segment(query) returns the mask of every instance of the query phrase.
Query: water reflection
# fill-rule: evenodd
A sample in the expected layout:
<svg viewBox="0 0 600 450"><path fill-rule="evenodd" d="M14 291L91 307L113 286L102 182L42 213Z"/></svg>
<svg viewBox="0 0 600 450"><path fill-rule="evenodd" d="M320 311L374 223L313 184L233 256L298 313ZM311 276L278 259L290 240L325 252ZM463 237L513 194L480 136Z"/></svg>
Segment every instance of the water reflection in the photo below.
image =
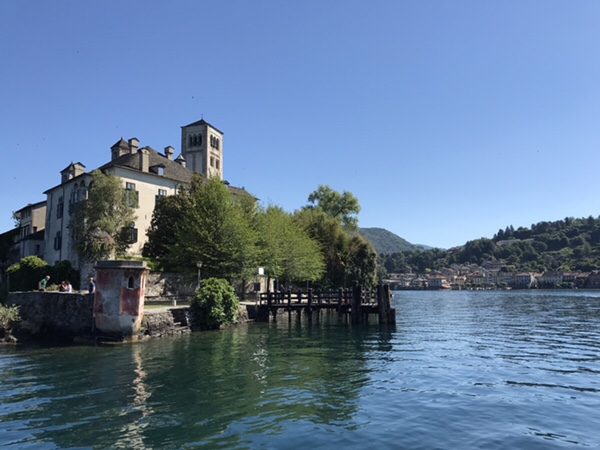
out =
<svg viewBox="0 0 600 450"><path fill-rule="evenodd" d="M566 297L554 294L484 293L428 293L403 293L395 299L398 328L352 327L341 322L335 313L314 317L311 326L302 319L282 317L274 324L252 324L228 330L155 340L139 345L120 347L71 347L56 349L0 349L0 447L13 448L99 447L104 448L262 447L295 448L299 442L308 447L346 446L363 449L377 443L380 447L444 448L541 448L556 440L561 445L592 445L599 440L591 424L599 419L600 399L600 298L579 293Z"/></svg>

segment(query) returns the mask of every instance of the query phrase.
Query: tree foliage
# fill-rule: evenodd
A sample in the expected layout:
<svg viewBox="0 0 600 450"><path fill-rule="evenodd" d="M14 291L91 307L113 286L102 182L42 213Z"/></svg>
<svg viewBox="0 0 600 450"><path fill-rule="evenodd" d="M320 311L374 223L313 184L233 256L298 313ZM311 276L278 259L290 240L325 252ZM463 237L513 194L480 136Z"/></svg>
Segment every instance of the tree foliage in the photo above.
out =
<svg viewBox="0 0 600 450"><path fill-rule="evenodd" d="M567 271L574 270L587 271L600 269L600 218L590 217L584 218L574 218L568 217L562 220L551 222L539 222L528 227L519 227L515 229L512 225L499 230L491 239L482 238L467 242L464 246L444 251L435 249L419 252L405 252L388 255L383 257L385 267L388 272L402 272L411 271L422 273L427 270L439 269L457 263L470 263L479 265L487 261L501 261L513 271L551 271L558 270Z"/></svg>
<svg viewBox="0 0 600 450"><path fill-rule="evenodd" d="M356 283L368 286L375 281L377 266L377 256L370 243L361 237L352 233L345 229L339 220L318 209L305 209L296 213L295 218L298 224L315 240L319 243L325 262L325 273L319 284L323 287L331 288L338 287L348 287Z"/></svg>
<svg viewBox="0 0 600 450"><path fill-rule="evenodd" d="M148 240L143 249L143 255L149 257L155 258L160 262L168 255L170 248L175 245L180 224L180 220L184 215L186 211L186 196L180 195L159 197L155 206L150 227L147 232Z"/></svg>
<svg viewBox="0 0 600 450"><path fill-rule="evenodd" d="M0 304L0 338L4 337L9 334L14 326L21 321L21 319L18 306L14 306L8 307Z"/></svg>
<svg viewBox="0 0 600 450"><path fill-rule="evenodd" d="M174 229L174 243L169 248L166 259L169 264L184 270L196 270L196 262L202 262L202 272L208 275L232 279L244 276L254 271L257 263L256 244L256 233L239 201L233 196L221 181L215 178L207 180L195 176L189 189L180 194L185 213L177 219L179 223Z"/></svg>
<svg viewBox="0 0 600 450"><path fill-rule="evenodd" d="M290 281L316 281L322 277L324 270L323 256L318 245L294 220L292 216L278 207L271 206L257 216L259 258L260 264L264 266L269 277L284 280L289 284Z"/></svg>
<svg viewBox="0 0 600 450"><path fill-rule="evenodd" d="M47 262L36 256L29 256L22 259L19 262L12 265L7 269L10 281L10 291L29 291L37 289L39 281L46 275L50 275L50 283L55 284L61 281L66 280L70 281L76 290L79 288L79 272L72 268L70 261L62 261L52 266L48 265Z"/></svg>
<svg viewBox="0 0 600 450"><path fill-rule="evenodd" d="M117 177L104 174L100 171L94 171L92 175L92 180L89 187L87 200L77 203L74 207L74 217L72 222L71 231L75 246L79 254L88 261L95 261L125 252L130 243L127 231L134 224L136 217L133 209L128 203L126 193Z"/></svg>
<svg viewBox="0 0 600 450"><path fill-rule="evenodd" d="M358 214L360 211L360 205L357 198L351 193L346 191L340 193L334 190L330 187L326 185L320 185L317 189L310 194L308 198L309 205L306 207L320 210L329 216L340 221L346 228L355 230L358 224Z"/></svg>
<svg viewBox="0 0 600 450"><path fill-rule="evenodd" d="M36 256L29 256L24 258L20 261L10 266L7 270L7 272L10 278L10 291L27 291L36 290L38 283L42 278L50 273L50 266L43 260Z"/></svg>
<svg viewBox="0 0 600 450"><path fill-rule="evenodd" d="M227 280L216 278L208 278L203 281L200 289L192 300L191 307L196 322L201 328L213 329L218 328L222 325L234 323L237 321L239 310L239 303L234 290Z"/></svg>

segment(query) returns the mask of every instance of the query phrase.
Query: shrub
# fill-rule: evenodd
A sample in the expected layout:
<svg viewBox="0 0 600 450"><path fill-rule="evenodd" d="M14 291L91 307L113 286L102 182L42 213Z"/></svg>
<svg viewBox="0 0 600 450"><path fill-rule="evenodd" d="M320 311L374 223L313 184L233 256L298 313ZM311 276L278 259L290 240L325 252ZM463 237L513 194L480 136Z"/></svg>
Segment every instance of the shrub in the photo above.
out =
<svg viewBox="0 0 600 450"><path fill-rule="evenodd" d="M28 291L37 289L38 283L41 279L50 272L48 264L43 260L36 256L29 256L22 259L21 261L10 266L7 270L10 282L10 291Z"/></svg>
<svg viewBox="0 0 600 450"><path fill-rule="evenodd" d="M18 263L14 264L7 269L10 281L10 291L29 291L37 289L39 281L46 275L50 275L50 281L54 283L59 283L64 280L69 280L75 289L79 289L79 272L72 268L70 261L62 261L53 266L49 266L45 261L36 256L29 256L24 258Z"/></svg>
<svg viewBox="0 0 600 450"><path fill-rule="evenodd" d="M217 278L210 278L203 281L200 289L191 303L191 308L195 319L197 323L201 328L212 329L218 328L222 325L234 323L237 321L239 304L233 288L226 280Z"/></svg>
<svg viewBox="0 0 600 450"><path fill-rule="evenodd" d="M0 335L5 334L3 335L9 334L15 324L16 324L21 320L19 312L18 306L8 307L0 305Z"/></svg>

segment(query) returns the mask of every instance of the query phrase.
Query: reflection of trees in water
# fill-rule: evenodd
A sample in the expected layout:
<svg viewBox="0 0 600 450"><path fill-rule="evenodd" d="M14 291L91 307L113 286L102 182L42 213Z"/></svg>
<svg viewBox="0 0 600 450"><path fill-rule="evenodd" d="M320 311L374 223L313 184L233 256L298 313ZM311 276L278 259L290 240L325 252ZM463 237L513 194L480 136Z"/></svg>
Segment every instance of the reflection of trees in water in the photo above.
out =
<svg viewBox="0 0 600 450"><path fill-rule="evenodd" d="M39 404L36 410L17 413L11 419L34 420L38 439L52 442L61 447L93 446L102 447L178 447L186 443L213 443L237 445L246 432L277 433L288 421L307 421L319 424L335 424L349 421L357 413L359 393L370 377L366 352L389 350L391 335L376 328L353 328L343 325L337 327L334 320L311 324L281 321L276 324L253 324L219 332L210 332L170 339L166 338L138 345L113 349L86 348L55 349L53 358L45 358L36 365L36 373L52 375L37 378L34 383L47 385L48 402Z"/></svg>

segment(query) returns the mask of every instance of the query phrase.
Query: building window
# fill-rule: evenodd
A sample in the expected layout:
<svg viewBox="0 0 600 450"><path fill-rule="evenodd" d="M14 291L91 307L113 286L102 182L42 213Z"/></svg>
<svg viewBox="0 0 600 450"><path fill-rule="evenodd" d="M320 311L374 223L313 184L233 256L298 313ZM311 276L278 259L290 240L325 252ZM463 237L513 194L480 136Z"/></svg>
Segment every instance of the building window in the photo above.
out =
<svg viewBox="0 0 600 450"><path fill-rule="evenodd" d="M125 233L126 241L129 244L133 244L137 242L138 240L138 229L132 226L125 229Z"/></svg>
<svg viewBox="0 0 600 450"><path fill-rule="evenodd" d="M193 146L193 137L194 136L190 135L188 137L188 145L189 147Z"/></svg>
<svg viewBox="0 0 600 450"><path fill-rule="evenodd" d="M219 170L220 170L220 160L218 159L216 159L215 164L216 169Z"/></svg>
<svg viewBox="0 0 600 450"><path fill-rule="evenodd" d="M156 196L155 202L157 203L163 198L167 196L167 190L163 189L158 189L158 193Z"/></svg>
<svg viewBox="0 0 600 450"><path fill-rule="evenodd" d="M134 280L133 276L130 276L128 279L128 289L134 289Z"/></svg>
<svg viewBox="0 0 600 450"><path fill-rule="evenodd" d="M54 240L54 249L56 250L60 250L62 246L62 236L61 231L57 231Z"/></svg>
<svg viewBox="0 0 600 450"><path fill-rule="evenodd" d="M134 208L138 208L139 204L139 195L138 191L135 190L136 185L134 183L126 182L126 187L125 191L126 201L127 206Z"/></svg>
<svg viewBox="0 0 600 450"><path fill-rule="evenodd" d="M157 174L160 176L164 176L164 174L165 168L161 166L160 165L157 169Z"/></svg>
<svg viewBox="0 0 600 450"><path fill-rule="evenodd" d="M216 137L211 135L210 138L210 143L211 147L216 148L214 149L219 149L220 145L220 141L219 138Z"/></svg>
<svg viewBox="0 0 600 450"><path fill-rule="evenodd" d="M57 208L57 218L59 218L59 219L63 217L64 206L63 197L61 196L58 201Z"/></svg>
<svg viewBox="0 0 600 450"><path fill-rule="evenodd" d="M213 167L214 167L214 158L212 155L210 158L210 166Z"/></svg>

